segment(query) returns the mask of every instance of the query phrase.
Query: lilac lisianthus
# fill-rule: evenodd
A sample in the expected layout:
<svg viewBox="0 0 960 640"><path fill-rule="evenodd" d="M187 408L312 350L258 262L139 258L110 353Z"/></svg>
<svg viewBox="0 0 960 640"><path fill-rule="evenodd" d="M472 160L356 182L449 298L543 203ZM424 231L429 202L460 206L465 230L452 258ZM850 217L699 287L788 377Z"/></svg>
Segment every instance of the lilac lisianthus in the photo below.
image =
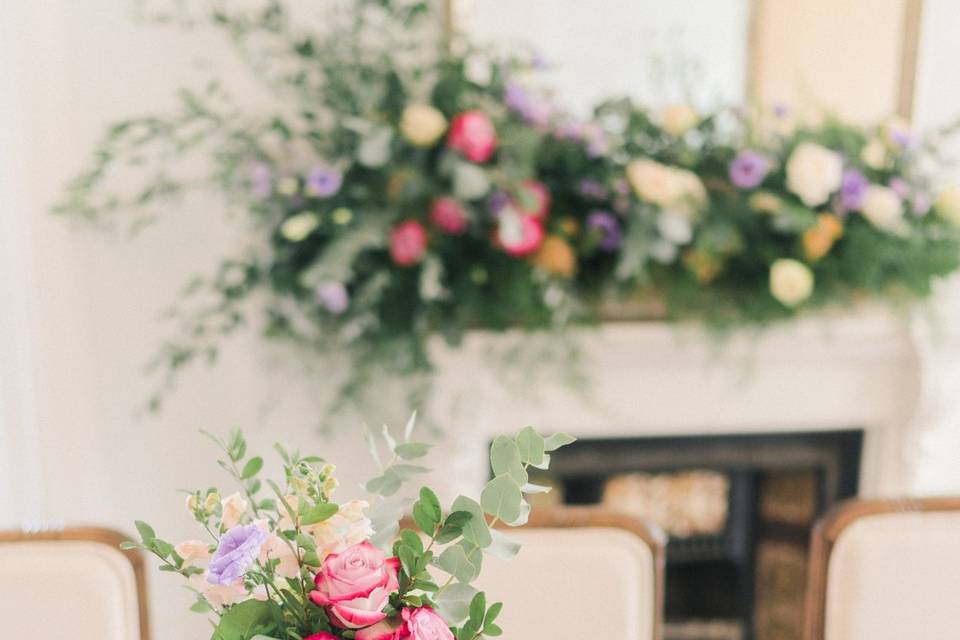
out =
<svg viewBox="0 0 960 640"><path fill-rule="evenodd" d="M840 203L845 210L856 210L861 206L867 190L869 186L869 182L865 176L859 171L855 169L850 169L844 172L841 183L840 192Z"/></svg>
<svg viewBox="0 0 960 640"><path fill-rule="evenodd" d="M592 230L599 231L601 235L601 239L598 245L600 249L606 252L612 252L619 248L622 241L622 235L619 223L615 216L611 213L606 211L594 211L589 214L586 222L588 229Z"/></svg>
<svg viewBox="0 0 960 640"><path fill-rule="evenodd" d="M739 152L729 166L729 176L732 183L740 189L750 189L758 187L766 177L770 169L770 161L763 154L750 150L744 150Z"/></svg>
<svg viewBox="0 0 960 640"><path fill-rule="evenodd" d="M349 295L343 283L331 281L322 283L317 287L316 292L317 298L322 306L329 312L335 315L342 314L347 308L349 304Z"/></svg>
<svg viewBox="0 0 960 640"><path fill-rule="evenodd" d="M325 198L335 195L341 188L343 181L343 176L341 172L335 169L325 166L314 166L308 173L305 180L305 189L308 194L314 197Z"/></svg>
<svg viewBox="0 0 960 640"><path fill-rule="evenodd" d="M221 538L219 546L210 561L208 569L207 581L212 584L227 585L234 583L245 574L256 561L260 553L261 548L270 535L255 524L234 526Z"/></svg>

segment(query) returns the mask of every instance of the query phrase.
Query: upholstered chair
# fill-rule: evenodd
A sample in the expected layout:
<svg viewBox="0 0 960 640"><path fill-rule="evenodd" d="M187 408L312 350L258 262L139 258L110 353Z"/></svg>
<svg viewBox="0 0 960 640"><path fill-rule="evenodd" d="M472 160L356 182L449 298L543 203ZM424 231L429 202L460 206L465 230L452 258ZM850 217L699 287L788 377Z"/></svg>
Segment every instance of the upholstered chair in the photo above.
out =
<svg viewBox="0 0 960 640"><path fill-rule="evenodd" d="M807 601L805 640L902 640L907 637L928 640L956 640L960 634L960 498L938 498L933 499L854 501L843 504L823 518L813 531Z"/></svg>
<svg viewBox="0 0 960 640"><path fill-rule="evenodd" d="M0 532L0 637L14 639L42 638L46 640L149 640L142 557L138 552L120 550L119 546L127 537L112 531L90 528L78 528L43 532Z"/></svg>

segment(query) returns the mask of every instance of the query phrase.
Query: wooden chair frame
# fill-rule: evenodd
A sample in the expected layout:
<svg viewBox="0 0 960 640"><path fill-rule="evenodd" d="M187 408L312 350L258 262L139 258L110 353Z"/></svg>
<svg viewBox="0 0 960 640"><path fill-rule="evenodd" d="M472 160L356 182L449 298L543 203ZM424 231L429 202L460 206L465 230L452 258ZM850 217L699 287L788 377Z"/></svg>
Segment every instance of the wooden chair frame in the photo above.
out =
<svg viewBox="0 0 960 640"><path fill-rule="evenodd" d="M665 559L667 536L658 526L632 516L605 508L589 506L563 506L561 507L536 508L532 511L528 523L517 529L532 528L610 528L624 530L640 538L651 550L654 563L654 621L653 636L654 640L662 640L664 624L665 570ZM401 527L415 529L417 525L407 516L401 523ZM513 528L499 522L494 528L508 531Z"/></svg>
<svg viewBox="0 0 960 640"><path fill-rule="evenodd" d="M841 534L854 523L866 517L886 514L960 511L960 497L941 497L943 498L907 499L853 500L841 503L831 510L818 521L812 531L805 610L804 640L823 640L825 631L827 580L830 559L833 549Z"/></svg>
<svg viewBox="0 0 960 640"><path fill-rule="evenodd" d="M78 541L100 543L118 551L124 555L133 568L137 592L140 627L140 640L150 640L149 620L145 574L145 562L143 554L137 550L123 550L119 548L121 543L132 539L131 537L113 530L94 527L70 527L59 529L49 529L34 531L15 530L7 531L0 531L0 544L22 542L47 541Z"/></svg>

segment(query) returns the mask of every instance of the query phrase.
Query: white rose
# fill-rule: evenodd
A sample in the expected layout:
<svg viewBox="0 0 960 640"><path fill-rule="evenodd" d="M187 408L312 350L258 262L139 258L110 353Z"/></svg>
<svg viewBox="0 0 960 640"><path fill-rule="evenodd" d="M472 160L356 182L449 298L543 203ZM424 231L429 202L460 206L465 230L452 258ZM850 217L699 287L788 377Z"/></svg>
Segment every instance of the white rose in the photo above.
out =
<svg viewBox="0 0 960 640"><path fill-rule="evenodd" d="M657 119L662 130L678 138L698 124L700 119L696 111L688 105L682 104L676 104L667 106L660 110Z"/></svg>
<svg viewBox="0 0 960 640"><path fill-rule="evenodd" d="M222 501L222 511L221 522L224 529L230 529L237 525L246 511L248 504L238 491L237 493L232 494Z"/></svg>
<svg viewBox="0 0 960 640"><path fill-rule="evenodd" d="M878 228L888 232L897 233L901 232L904 226L903 215L903 205L901 199L891 188L877 185L870 185L865 192L860 209L863 216Z"/></svg>
<svg viewBox="0 0 960 640"><path fill-rule="evenodd" d="M400 128L402 134L413 146L428 147L436 143L447 129L447 120L441 112L432 106L423 104L414 104L406 107L401 117Z"/></svg>
<svg viewBox="0 0 960 640"><path fill-rule="evenodd" d="M937 198L934 206L937 214L956 225L960 226L960 187L956 186L952 186L941 191Z"/></svg>
<svg viewBox="0 0 960 640"><path fill-rule="evenodd" d="M208 560L211 555L207 544L198 540L191 540L180 543L174 547L175 552L184 560L185 565L195 565Z"/></svg>
<svg viewBox="0 0 960 640"><path fill-rule="evenodd" d="M820 145L807 141L797 146L786 163L787 188L799 197L804 204L809 207L819 206L827 201L830 195L840 187L842 181L843 163L840 155Z"/></svg>
<svg viewBox="0 0 960 640"><path fill-rule="evenodd" d="M879 170L885 168L888 163L887 149L881 141L877 139L873 139L862 149L860 156L863 163L872 169Z"/></svg>
<svg viewBox="0 0 960 640"><path fill-rule="evenodd" d="M813 291L814 285L814 276L811 270L801 262L791 259L780 259L774 262L770 270L770 289L773 296L784 305L790 307L795 307L809 298Z"/></svg>

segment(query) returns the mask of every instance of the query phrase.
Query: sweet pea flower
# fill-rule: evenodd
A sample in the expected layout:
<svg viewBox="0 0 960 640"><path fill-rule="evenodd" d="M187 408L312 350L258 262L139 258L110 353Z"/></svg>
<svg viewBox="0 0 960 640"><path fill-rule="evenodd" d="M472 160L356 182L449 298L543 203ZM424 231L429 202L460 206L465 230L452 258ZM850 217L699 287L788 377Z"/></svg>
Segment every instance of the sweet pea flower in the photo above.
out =
<svg viewBox="0 0 960 640"><path fill-rule="evenodd" d="M191 540L180 543L174 547L174 551L184 560L184 564L188 566L193 565L197 565L210 559L211 555L207 543L197 540Z"/></svg>
<svg viewBox="0 0 960 640"><path fill-rule="evenodd" d="M485 163L493 156L497 146L497 138L494 126L489 117L480 110L470 110L458 114L451 123L447 141L448 147L459 152L468 160L475 163Z"/></svg>
<svg viewBox="0 0 960 640"><path fill-rule="evenodd" d="M222 511L222 517L221 522L224 529L231 529L237 525L246 511L248 504L238 491L225 498L221 503Z"/></svg>
<svg viewBox="0 0 960 640"><path fill-rule="evenodd" d="M316 604L325 608L331 623L341 628L358 629L376 624L386 619L383 609L388 604L390 594L398 589L399 558L387 556L368 542L364 541L349 548L342 553L329 554L315 578L316 589L310 593L311 600Z"/></svg>
<svg viewBox="0 0 960 640"><path fill-rule="evenodd" d="M426 252L427 240L426 231L420 223L412 220L407 220L395 226L390 235L390 254L394 262L400 266L411 266L418 263Z"/></svg>
<svg viewBox="0 0 960 640"><path fill-rule="evenodd" d="M744 150L739 152L730 165L728 171L731 182L740 189L752 189L760 186L770 170L770 162L767 157L760 153L750 150Z"/></svg>
<svg viewBox="0 0 960 640"><path fill-rule="evenodd" d="M231 529L221 538L220 543L209 564L207 582L217 585L231 585L237 582L256 561L259 556L261 547L270 535L256 524L237 526Z"/></svg>

